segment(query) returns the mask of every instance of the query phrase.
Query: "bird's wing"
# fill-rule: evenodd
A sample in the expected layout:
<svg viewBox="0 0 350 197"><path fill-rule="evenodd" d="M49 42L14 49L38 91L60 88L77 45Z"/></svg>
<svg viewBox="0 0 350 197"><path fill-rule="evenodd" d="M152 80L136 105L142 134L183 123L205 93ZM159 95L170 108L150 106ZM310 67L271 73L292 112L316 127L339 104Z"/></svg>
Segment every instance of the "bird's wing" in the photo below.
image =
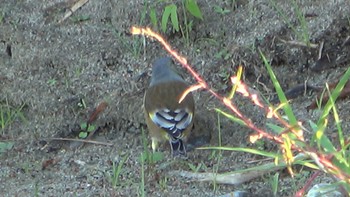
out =
<svg viewBox="0 0 350 197"><path fill-rule="evenodd" d="M182 132L191 124L193 116L187 109L179 109L173 110L175 111L165 108L161 108L163 109L158 109L152 113L150 115L151 120L158 126L162 128L167 131L168 134L172 137L176 139L181 139L182 137Z"/></svg>

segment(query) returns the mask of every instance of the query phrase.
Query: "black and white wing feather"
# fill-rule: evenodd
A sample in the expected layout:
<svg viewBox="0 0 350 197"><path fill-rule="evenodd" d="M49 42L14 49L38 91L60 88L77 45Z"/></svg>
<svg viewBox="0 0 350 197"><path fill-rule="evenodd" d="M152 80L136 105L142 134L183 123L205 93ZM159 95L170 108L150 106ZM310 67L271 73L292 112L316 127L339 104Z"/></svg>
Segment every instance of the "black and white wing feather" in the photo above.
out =
<svg viewBox="0 0 350 197"><path fill-rule="evenodd" d="M173 140L178 139L182 139L182 134L185 129L190 125L193 117L193 114L188 111L190 110L184 109L179 109L173 110L175 111L165 108L157 110L150 117L153 122L158 126L164 129L170 136Z"/></svg>

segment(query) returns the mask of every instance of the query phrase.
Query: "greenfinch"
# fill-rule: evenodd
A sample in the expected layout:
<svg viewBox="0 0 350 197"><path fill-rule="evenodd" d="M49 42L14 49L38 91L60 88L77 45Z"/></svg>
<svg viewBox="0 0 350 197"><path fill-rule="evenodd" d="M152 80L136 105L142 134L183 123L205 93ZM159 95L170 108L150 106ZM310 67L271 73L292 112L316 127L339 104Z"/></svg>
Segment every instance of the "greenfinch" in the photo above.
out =
<svg viewBox="0 0 350 197"><path fill-rule="evenodd" d="M186 148L185 143L192 130L193 126L195 107L194 99L192 93L188 93L184 99L180 102L180 99L189 86L180 75L175 72L170 66L173 61L168 57L164 57L156 60L152 67L152 75L150 84L144 95L144 112L147 125L152 142L152 148L154 152L156 150L159 142L168 141L170 145L172 154L173 156L182 155L186 155Z"/></svg>

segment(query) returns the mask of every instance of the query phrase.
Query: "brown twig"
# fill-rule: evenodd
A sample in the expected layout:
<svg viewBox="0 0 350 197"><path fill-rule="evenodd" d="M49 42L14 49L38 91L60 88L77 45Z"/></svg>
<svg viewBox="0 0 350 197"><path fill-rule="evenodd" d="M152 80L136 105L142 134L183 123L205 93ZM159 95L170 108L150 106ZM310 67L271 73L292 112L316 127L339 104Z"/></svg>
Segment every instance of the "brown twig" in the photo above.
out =
<svg viewBox="0 0 350 197"><path fill-rule="evenodd" d="M63 18L58 21L58 23L62 23L64 21L69 17L78 9L87 3L90 0L78 0L72 7L68 9Z"/></svg>
<svg viewBox="0 0 350 197"><path fill-rule="evenodd" d="M46 140L50 140L65 141L70 141L81 142L95 144L109 146L113 146L113 144L109 143L96 141L90 140L79 139L69 138L49 138Z"/></svg>
<svg viewBox="0 0 350 197"><path fill-rule="evenodd" d="M322 56L322 53L324 45L324 41L323 40L320 44L318 55L318 59L316 60L320 60Z"/></svg>
<svg viewBox="0 0 350 197"><path fill-rule="evenodd" d="M293 45L306 47L317 48L318 46L318 44L309 43L311 44L307 45L306 43L298 41L288 41L281 39L279 39L280 41L284 43Z"/></svg>

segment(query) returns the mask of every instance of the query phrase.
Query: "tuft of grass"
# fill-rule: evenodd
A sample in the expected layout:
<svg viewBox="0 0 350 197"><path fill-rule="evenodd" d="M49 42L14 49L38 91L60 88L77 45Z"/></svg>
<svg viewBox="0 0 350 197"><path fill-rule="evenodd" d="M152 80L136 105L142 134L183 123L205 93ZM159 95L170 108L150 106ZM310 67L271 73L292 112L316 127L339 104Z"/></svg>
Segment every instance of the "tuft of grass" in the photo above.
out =
<svg viewBox="0 0 350 197"><path fill-rule="evenodd" d="M89 124L86 122L82 122L80 125L80 130L78 136L79 138L83 139L87 138L90 133L96 130L96 126L93 124ZM86 102L85 102L84 98L81 98L79 102L77 103L77 107L82 110L87 108Z"/></svg>
<svg viewBox="0 0 350 197"><path fill-rule="evenodd" d="M173 31L179 32L180 28L178 10L178 6L174 3L172 3L166 6L165 5L162 15L161 26L164 34L167 30L168 23L170 20ZM191 14L193 16L198 19L203 20L202 12L201 12L196 0L182 0L181 3L182 3L183 15L182 15L184 22L183 26L187 27L189 24L187 21L187 16L188 18L187 12ZM158 24L156 23L158 22L154 21L151 23Z"/></svg>
<svg viewBox="0 0 350 197"><path fill-rule="evenodd" d="M19 119L20 121L25 122L27 121L22 111L25 106L25 104L23 104L20 106L11 106L8 101L7 98L4 102L0 102L0 130L4 136L4 133L5 129L11 125L14 121Z"/></svg>
<svg viewBox="0 0 350 197"><path fill-rule="evenodd" d="M220 167L222 157L222 150L218 150L218 152L217 153L214 149L212 156L216 162L216 163L213 167L213 172L216 176L218 172ZM218 123L217 121L218 135L218 144L220 148L222 145L221 125L221 123L220 115L218 112L217 115ZM218 187L218 185L216 181L216 177L215 177L213 182L213 186L214 194L217 191Z"/></svg>
<svg viewBox="0 0 350 197"><path fill-rule="evenodd" d="M143 49L143 55L146 56L146 52L145 48L146 44L146 41L144 37L132 37L130 41L129 37L130 38L124 31L120 31L120 27L114 27L113 28L112 23L108 23L107 25L111 31L112 31L115 36L117 40L121 42L123 48L127 49L134 57L139 58ZM144 1L144 5L142 10L141 12L141 16L139 21L138 24L141 25L144 23L149 5L148 1Z"/></svg>
<svg viewBox="0 0 350 197"><path fill-rule="evenodd" d="M0 14L0 26L2 24L4 19L5 13L6 12L1 11Z"/></svg>
<svg viewBox="0 0 350 197"><path fill-rule="evenodd" d="M225 183L236 184L230 175L238 175L241 181L251 180L254 176L287 168L291 176L305 183L303 188L296 192L296 196L302 196L308 190L319 174L323 172L329 175L335 180L335 184L341 186L343 191L350 194L350 151L348 151L350 144L350 140L349 136L344 135L340 118L338 114L335 102L339 96L345 85L350 80L350 66L340 79L336 87L331 91L327 88L329 99L324 107L321 115L316 124L311 120L301 122L296 117L272 69L270 64L266 59L263 53L259 50L262 59L267 69L281 104L276 107L268 103L264 103L258 94L243 82L238 75L230 78L233 85L232 92L226 97L221 96L208 86L202 78L193 73L198 82L201 82L206 89L229 109L231 113L226 113L222 110L216 109L216 111L233 121L245 126L255 131L255 133L249 136L250 142L254 144L257 140L266 139L278 145L280 149L276 151L264 151L257 148L229 147L219 146L215 147L197 148L202 149L236 151L252 154L259 155L263 157L271 158L275 161L250 168L222 174L216 174L220 179L220 183ZM235 91L247 99L254 105L265 111L267 120L274 120L268 124L269 128L260 128L250 119L244 115L236 105L232 101ZM334 119L339 141L331 141L327 135L328 119ZM300 176L293 171L292 165L301 165L313 169L314 174L310 177L302 175ZM183 66L192 71L185 58L176 56L174 55ZM172 52L168 44L157 37L153 36L165 46L169 52ZM311 131L301 124L305 122L310 122ZM213 181L212 175L206 179ZM305 135L305 133L311 133L312 137ZM299 184L295 184L295 188L298 188ZM149 32L144 34L152 36ZM279 187L275 183L274 188Z"/></svg>
<svg viewBox="0 0 350 197"><path fill-rule="evenodd" d="M346 149L350 146L349 139L345 139L339 116L336 109L335 101L338 97L346 84L350 78L350 67L341 78L335 89L331 93L326 83L327 93L328 93L330 98L324 107L323 111L316 124L311 119L309 122L313 135L311 140L302 140L294 135L289 135L284 139L297 146L298 149L307 154L313 159L313 162L304 160L305 161L300 161L302 165L308 166L312 165L320 170L325 171L332 175L337 175L341 177L346 176L343 178L350 175L344 175L350 172L350 153ZM287 101L281 88L279 85L277 80L273 73L270 65L261 52L261 55L270 75L270 77L274 84L276 91L283 106L283 109L289 120L289 126L293 127L297 124L297 120L293 113L291 108ZM338 133L338 137L340 146L338 147L327 137L325 132L330 114L331 110L333 112L333 116ZM322 160L328 156L325 155L333 155L333 158L331 159L332 165L327 167L323 165L319 165L319 160ZM284 127L279 129L279 131L289 129ZM317 148L316 154L311 152L315 148ZM350 181L345 179L339 182L343 182ZM346 190L350 192L349 185ZM299 127L298 130L303 129ZM288 153L291 149L287 150ZM321 156L317 156L318 153Z"/></svg>
<svg viewBox="0 0 350 197"><path fill-rule="evenodd" d="M231 12L230 11L229 9L226 9L216 5L214 5L214 10L217 14L218 13L222 15L224 15Z"/></svg>
<svg viewBox="0 0 350 197"><path fill-rule="evenodd" d="M139 160L141 164L141 180L139 188L139 192L140 196L144 197L146 195L145 192L145 164L152 165L153 165L158 162L164 160L165 157L163 153L161 152L153 152L149 150L148 142L144 129L141 129L142 137L143 151L140 156L139 159ZM167 179L163 180L166 181L166 180Z"/></svg>
<svg viewBox="0 0 350 197"><path fill-rule="evenodd" d="M166 176L165 176L159 180L159 184L162 189L165 190L166 190L166 189L168 186L168 179L170 179Z"/></svg>
<svg viewBox="0 0 350 197"><path fill-rule="evenodd" d="M271 185L273 196L277 197L275 196L277 196L278 189L279 177L279 173L277 173L279 172L275 173L275 175L271 177L269 181Z"/></svg>
<svg viewBox="0 0 350 197"><path fill-rule="evenodd" d="M55 79L49 79L47 82L47 84L51 86L55 86L57 84L57 80Z"/></svg>
<svg viewBox="0 0 350 197"><path fill-rule="evenodd" d="M305 139L303 133L307 130L298 123L298 119L294 114L292 108L289 104L281 87L269 63L260 50L260 54L269 74L276 91L281 104L275 109L271 106L269 106L270 111L266 114L272 113L275 115L270 117L275 119L281 123L279 124L267 122L267 127L275 134L271 137L272 141L277 143L276 138L280 138L279 144L281 148L282 152L270 152L264 151L258 148L226 147L219 146L217 147L203 148L201 149L223 150L244 152L270 158L272 158L276 166L286 167L292 176L302 182L311 183L316 177L309 178L301 174L295 174L290 166L294 165L300 165L317 170L326 172L331 176L335 176L340 179L335 183L342 186L345 191L350 192L350 185L348 177L350 177L350 152L346 150L350 147L350 139L344 135L341 123L341 119L337 111L335 101L350 78L350 67L340 79L335 89L330 91L327 85L326 89L330 99L324 107L321 115L316 124L312 120L308 120L313 134L311 139ZM334 119L338 134L339 142L332 142L326 134L327 125L330 118ZM217 108L216 111L233 121L242 125L249 126L245 120L241 117L236 117L229 113L226 113ZM277 196L278 186L278 173L270 181L275 196ZM252 169L261 171L265 170L263 164ZM301 186L296 181L294 185L291 189L297 190ZM308 184L304 184L304 188L296 193L302 193L306 191ZM278 110L282 110L285 115L281 116ZM293 155L299 153L297 156Z"/></svg>
<svg viewBox="0 0 350 197"><path fill-rule="evenodd" d="M80 23L85 22L91 19L89 15L74 15L70 17L70 20L74 23Z"/></svg>
<svg viewBox="0 0 350 197"><path fill-rule="evenodd" d="M128 158L129 157L127 154L122 157L121 162L120 160L117 166L113 160L112 171L112 176L111 174L110 179L112 186L112 187L116 188L116 187L121 184L120 183L119 178L122 171L122 168L124 164Z"/></svg>
<svg viewBox="0 0 350 197"><path fill-rule="evenodd" d="M37 181L35 182L34 191L34 195L35 197L39 197L39 182Z"/></svg>
<svg viewBox="0 0 350 197"><path fill-rule="evenodd" d="M287 15L289 14L284 13L280 7L278 6L276 1L274 0L270 0L270 3L275 9L278 13L292 30L295 34L296 35L298 40L301 41L306 44L307 47L310 47L311 42L310 41L310 35L305 17L300 8L295 0L293 0L291 1L293 8L298 20L298 22L301 28L301 33L298 29L293 23L292 19Z"/></svg>
<svg viewBox="0 0 350 197"><path fill-rule="evenodd" d="M260 55L265 65L270 76L270 78L274 86L277 93L279 99L282 104L281 105L281 106L285 113L287 117L290 122L290 125L294 126L297 125L297 120L289 103L278 81L276 76L273 72L271 65L270 65L265 57L259 49L259 51Z"/></svg>
<svg viewBox="0 0 350 197"><path fill-rule="evenodd" d="M143 128L142 130L142 136L143 148L143 152L140 156L139 158L140 162L146 162L150 165L151 165L163 160L165 156L164 155L162 152L155 152L149 151L147 140L147 138L145 134Z"/></svg>
<svg viewBox="0 0 350 197"><path fill-rule="evenodd" d="M196 173L199 172L200 169L205 168L206 168L205 164L204 163L200 163L196 165L198 166L193 165L193 164L188 162L187 164L190 169L194 172Z"/></svg>
<svg viewBox="0 0 350 197"><path fill-rule="evenodd" d="M228 50L230 49L224 48L222 49L215 54L214 55L215 58L226 60L230 59L232 56L231 52Z"/></svg>
<svg viewBox="0 0 350 197"><path fill-rule="evenodd" d="M145 195L145 160L142 159L141 162L141 176L140 191L140 196L144 197ZM141 153L141 157L143 158L143 153Z"/></svg>
<svg viewBox="0 0 350 197"><path fill-rule="evenodd" d="M161 14L161 18L160 23L157 15L157 13L155 8L159 2L156 1L151 7L149 13L149 17L152 24L155 29L158 29L159 25L160 24L162 32L166 33L170 23L171 31L174 32L181 32L187 46L189 46L189 35L192 30L193 20L189 20L189 15L199 20L203 20L203 16L199 6L198 5L196 0L181 0L181 4L182 14L179 10L179 6L176 2L172 2L166 5L163 10Z"/></svg>

